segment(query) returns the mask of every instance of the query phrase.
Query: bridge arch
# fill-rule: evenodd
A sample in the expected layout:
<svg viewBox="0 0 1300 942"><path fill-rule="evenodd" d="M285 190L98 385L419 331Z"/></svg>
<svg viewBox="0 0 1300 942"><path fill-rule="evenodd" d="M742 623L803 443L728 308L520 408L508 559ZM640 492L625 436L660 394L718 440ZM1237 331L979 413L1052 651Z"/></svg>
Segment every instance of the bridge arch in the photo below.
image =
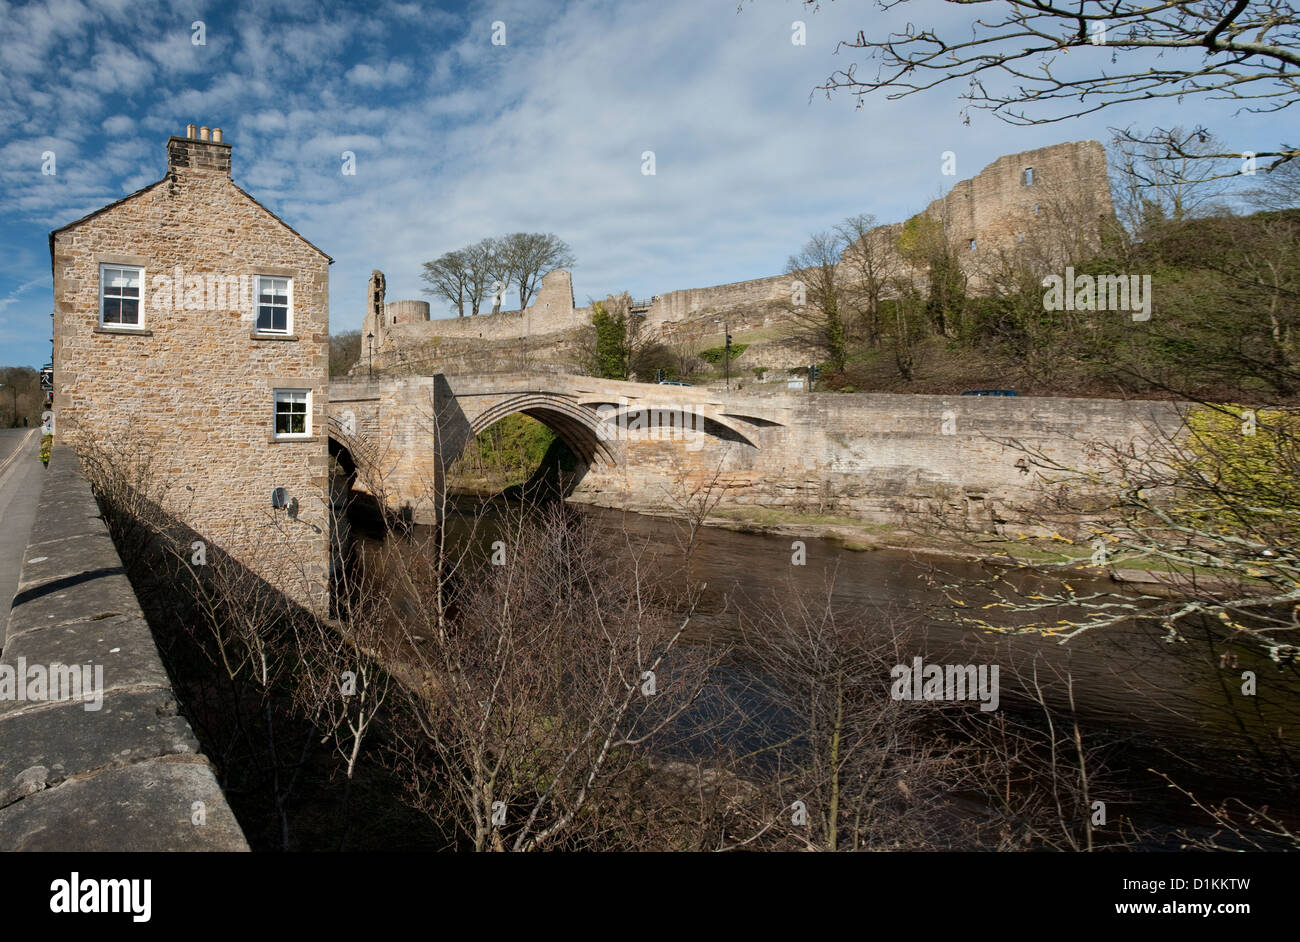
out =
<svg viewBox="0 0 1300 942"><path fill-rule="evenodd" d="M378 451L370 441L356 429L356 417L350 413L345 420L332 414L328 416L327 433L329 455L337 460L349 478L371 488L377 483Z"/></svg>
<svg viewBox="0 0 1300 942"><path fill-rule="evenodd" d="M619 454L615 442L611 440L601 416L569 398L552 394L529 392L507 397L486 408L470 421L470 435L471 439L508 415L519 413L525 414L550 428L584 464L590 466L600 463L613 465L619 463Z"/></svg>

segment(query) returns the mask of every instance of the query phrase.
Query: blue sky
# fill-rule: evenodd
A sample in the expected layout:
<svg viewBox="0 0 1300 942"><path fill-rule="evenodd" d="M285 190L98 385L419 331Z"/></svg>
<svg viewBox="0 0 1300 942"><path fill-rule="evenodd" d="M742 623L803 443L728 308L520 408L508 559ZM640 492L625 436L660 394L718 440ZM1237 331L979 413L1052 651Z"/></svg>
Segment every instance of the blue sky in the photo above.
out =
<svg viewBox="0 0 1300 942"><path fill-rule="evenodd" d="M788 0L594 0L465 3L139 3L134 0L67 0L21 5L0 0L0 198L0 364L41 365L49 359L51 291L48 232L163 176L166 138L191 122L221 128L231 144L234 180L332 256L331 327L336 332L359 327L371 268L387 273L389 299L422 298L421 262L480 238L519 230L556 232L574 249L577 301L627 289L637 297L776 274L809 233L864 211L887 223L913 214L955 181L940 174L941 153L956 152L959 178L969 177L1001 154L1084 137L1108 142L1110 126L1207 123L1235 149L1265 149L1285 135L1277 117L1229 119L1230 109L1195 101L1109 110L1080 121L1015 129L982 112L964 126L955 86L896 102L874 97L859 111L847 95L827 99L812 89L853 52L834 53L837 41L902 23L870 2L823 2L817 11ZM902 11L926 25L966 21L969 11L926 0ZM806 22L807 45L791 44L792 21ZM655 151L656 175L643 176L641 154ZM356 175L343 175L342 152L356 153ZM491 44L495 21L505 23L505 46ZM42 174L45 152L55 153L55 175ZM205 45L193 44L195 21L202 21Z"/></svg>

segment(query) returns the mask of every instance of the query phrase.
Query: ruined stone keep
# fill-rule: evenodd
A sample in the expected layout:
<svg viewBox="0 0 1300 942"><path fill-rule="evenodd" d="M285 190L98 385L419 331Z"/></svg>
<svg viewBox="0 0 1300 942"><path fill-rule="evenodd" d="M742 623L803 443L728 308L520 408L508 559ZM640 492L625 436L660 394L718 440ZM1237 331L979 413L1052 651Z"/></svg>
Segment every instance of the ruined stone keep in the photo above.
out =
<svg viewBox="0 0 1300 942"><path fill-rule="evenodd" d="M167 141L168 169L163 179L51 233L56 435L76 447L99 443L119 450L137 444L145 446L164 509L209 544L208 556L222 551L292 598L313 607L328 599L329 532L327 446L329 258L231 180L231 147L219 130L189 126L185 135Z"/></svg>
<svg viewBox="0 0 1300 942"><path fill-rule="evenodd" d="M1058 144L1000 157L973 177L954 182L949 191L917 214L938 222L972 293L984 292L1002 266L1019 257L1031 259L1039 266L1060 266L1101 247L1103 232L1115 220L1104 149L1099 142L1087 140ZM427 302L384 301L382 274L376 296L374 279L362 334L373 335L373 369L396 372L477 372L507 363L512 369L533 369L546 365L571 372L582 370L574 355L574 334L590 324L591 308L575 306L570 273L559 269L544 275L537 297L526 311L508 311L471 317L431 319ZM793 276L784 274L717 286L672 290L647 300L632 313L642 318L641 328L665 344L690 343L720 336L725 322L733 332L778 327L788 319L783 306L790 296ZM748 360L737 364L742 370L754 363L769 367L806 365L806 352L770 339L750 345ZM895 238L905 223L897 222L872 230L877 238ZM369 346L352 372L359 373L371 366ZM793 232L792 246L803 237Z"/></svg>

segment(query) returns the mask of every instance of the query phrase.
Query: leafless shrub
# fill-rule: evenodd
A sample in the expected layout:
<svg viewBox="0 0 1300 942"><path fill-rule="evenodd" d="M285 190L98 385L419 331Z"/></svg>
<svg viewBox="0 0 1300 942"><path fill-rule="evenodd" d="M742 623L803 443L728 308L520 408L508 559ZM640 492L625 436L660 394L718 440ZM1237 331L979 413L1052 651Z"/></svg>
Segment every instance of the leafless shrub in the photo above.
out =
<svg viewBox="0 0 1300 942"><path fill-rule="evenodd" d="M485 552L477 560L440 551L438 542L403 575L409 611L400 624L407 658L424 683L403 701L400 761L415 800L432 816L451 823L461 842L476 850L531 850L556 847L642 846L663 839L661 810L676 803L646 787L647 758L679 737L677 726L704 690L711 654L679 644L692 615L690 600L681 611L653 589L636 553L613 553L558 504L536 514L508 513L490 534L478 530Z"/></svg>

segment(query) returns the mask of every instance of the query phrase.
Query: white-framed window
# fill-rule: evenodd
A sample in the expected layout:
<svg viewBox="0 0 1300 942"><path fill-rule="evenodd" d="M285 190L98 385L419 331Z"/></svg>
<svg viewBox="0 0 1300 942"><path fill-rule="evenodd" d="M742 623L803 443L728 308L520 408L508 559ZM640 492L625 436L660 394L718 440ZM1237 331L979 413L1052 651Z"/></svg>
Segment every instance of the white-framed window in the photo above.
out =
<svg viewBox="0 0 1300 942"><path fill-rule="evenodd" d="M309 437L311 433L311 392L306 389L276 389L274 393L274 437L279 438L290 438Z"/></svg>
<svg viewBox="0 0 1300 942"><path fill-rule="evenodd" d="M256 297L256 331L260 333L292 333L292 279L287 277L257 275L255 289Z"/></svg>
<svg viewBox="0 0 1300 942"><path fill-rule="evenodd" d="M143 299L144 269L140 267L114 264L100 264L99 319L100 326L143 328Z"/></svg>

